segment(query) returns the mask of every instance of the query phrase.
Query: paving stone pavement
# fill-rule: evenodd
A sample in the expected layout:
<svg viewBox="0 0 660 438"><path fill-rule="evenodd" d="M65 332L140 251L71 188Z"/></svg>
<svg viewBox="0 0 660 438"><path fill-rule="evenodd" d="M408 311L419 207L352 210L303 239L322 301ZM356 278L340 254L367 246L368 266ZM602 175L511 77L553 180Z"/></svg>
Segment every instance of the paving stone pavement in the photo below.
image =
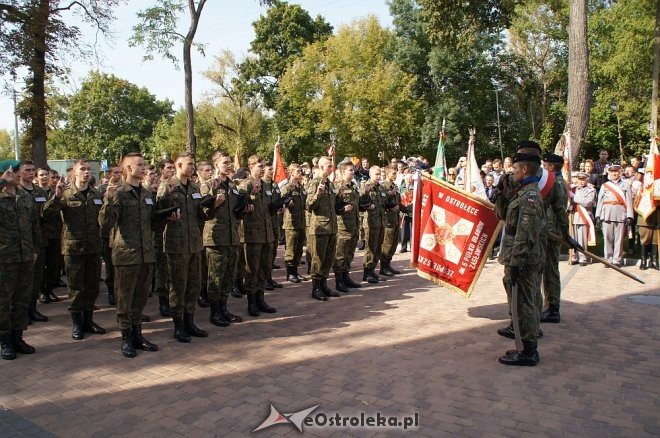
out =
<svg viewBox="0 0 660 438"><path fill-rule="evenodd" d="M399 416L418 414L419 426L406 432L427 436L618 436L645 437L660 436L660 306L636 302L630 296L642 294L660 296L660 272L624 267L647 281L644 286L599 265L583 267L560 264L564 287L561 324L543 324L545 335L539 342L541 365L530 369L499 366L496 359L514 343L495 334L497 328L506 324L506 299L501 283L502 267L489 260L470 300L421 279L409 268L394 279L321 303L310 298L310 282L295 285L284 281L284 270L275 270L275 278L286 286L266 296L279 313L257 318L247 317L245 301L230 298L229 308L247 321L224 329L208 323L208 309L200 309L196 316L197 324L210 331L210 337L182 345L172 338L171 322L158 315L156 298L149 299L147 312L154 321L144 325L144 334L161 348L158 352L140 352L136 359L125 359L120 352L120 334L103 287L96 319L110 331L104 336L88 335L84 341L72 341L65 302L38 306L52 321L31 326L24 338L38 349L36 354L1 363L0 398L0 436L174 437L247 436L269 416L271 402L281 413L291 413L320 404L311 416L377 414ZM332 436L401 435L405 431L378 429L334 429L303 426L305 436ZM281 424L254 433L263 436L297 436L301 433L290 424ZM397 254L394 267L407 268L406 254ZM353 266L361 267L360 251ZM362 277L356 267L352 278Z"/></svg>

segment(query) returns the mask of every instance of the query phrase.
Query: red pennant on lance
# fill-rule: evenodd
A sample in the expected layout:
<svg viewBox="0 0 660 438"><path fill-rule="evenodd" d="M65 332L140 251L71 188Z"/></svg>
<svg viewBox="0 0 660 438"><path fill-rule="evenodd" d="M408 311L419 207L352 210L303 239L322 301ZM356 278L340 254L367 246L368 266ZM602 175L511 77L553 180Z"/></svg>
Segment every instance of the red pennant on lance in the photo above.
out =
<svg viewBox="0 0 660 438"><path fill-rule="evenodd" d="M418 275L461 294L466 297L470 296L498 235L501 226L492 205L486 201L457 189L453 185L424 175L416 184L414 197L412 266L417 268Z"/></svg>
<svg viewBox="0 0 660 438"><path fill-rule="evenodd" d="M274 152L273 164L274 174L273 178L274 182L278 185L285 183L288 178L287 176L285 167L281 157L281 145L278 139L275 145Z"/></svg>
<svg viewBox="0 0 660 438"><path fill-rule="evenodd" d="M335 155L335 151L336 147L334 142L330 144L326 149L327 156L332 157Z"/></svg>
<svg viewBox="0 0 660 438"><path fill-rule="evenodd" d="M240 148L237 148L235 152L234 161L234 171L238 170L241 166L240 153Z"/></svg>

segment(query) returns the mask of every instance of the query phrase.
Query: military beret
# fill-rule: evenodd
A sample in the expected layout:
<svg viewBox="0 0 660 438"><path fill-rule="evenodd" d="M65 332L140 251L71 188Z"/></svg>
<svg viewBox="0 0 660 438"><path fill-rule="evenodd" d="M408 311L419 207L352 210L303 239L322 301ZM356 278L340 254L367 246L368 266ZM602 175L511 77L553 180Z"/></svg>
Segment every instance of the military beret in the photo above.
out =
<svg viewBox="0 0 660 438"><path fill-rule="evenodd" d="M539 164L541 163L540 159L537 155L531 154L516 153L513 158L513 163L522 162L530 162L534 163Z"/></svg>
<svg viewBox="0 0 660 438"><path fill-rule="evenodd" d="M237 169L234 175L234 179L236 180L240 180L245 179L248 177L249 173L247 168L242 167L238 169Z"/></svg>
<svg viewBox="0 0 660 438"><path fill-rule="evenodd" d="M521 149L534 149L538 150L539 154L541 153L541 149L540 145L536 142L531 140L523 140L516 145L516 151L518 151Z"/></svg>
<svg viewBox="0 0 660 438"><path fill-rule="evenodd" d="M564 160L562 156L555 154L552 153L548 153L543 156L543 161L553 164L563 164Z"/></svg>
<svg viewBox="0 0 660 438"><path fill-rule="evenodd" d="M607 171L619 171L621 170L621 166L617 164L613 164L606 168Z"/></svg>
<svg viewBox="0 0 660 438"><path fill-rule="evenodd" d="M14 172L18 171L20 163L20 161L14 160L3 160L5 161L0 161L0 174L4 173L6 171L11 167L12 168Z"/></svg>

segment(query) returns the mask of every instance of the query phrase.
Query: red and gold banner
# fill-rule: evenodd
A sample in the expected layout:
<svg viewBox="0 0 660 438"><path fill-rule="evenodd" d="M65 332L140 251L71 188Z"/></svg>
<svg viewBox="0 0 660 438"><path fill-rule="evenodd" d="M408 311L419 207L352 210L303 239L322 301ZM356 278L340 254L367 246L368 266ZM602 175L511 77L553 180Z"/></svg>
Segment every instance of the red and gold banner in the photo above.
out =
<svg viewBox="0 0 660 438"><path fill-rule="evenodd" d="M491 251L500 229L500 222L497 218L492 204L436 178L423 176L416 182L413 221L412 258L411 265L416 268L420 276L468 297L474 288L485 263Z"/></svg>

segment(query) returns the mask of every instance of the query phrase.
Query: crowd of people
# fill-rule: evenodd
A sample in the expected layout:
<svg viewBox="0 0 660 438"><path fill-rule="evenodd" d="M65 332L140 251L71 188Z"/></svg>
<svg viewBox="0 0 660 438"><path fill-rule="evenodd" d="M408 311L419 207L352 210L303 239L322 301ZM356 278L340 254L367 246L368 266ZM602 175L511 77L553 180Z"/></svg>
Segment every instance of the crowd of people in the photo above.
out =
<svg viewBox="0 0 660 438"><path fill-rule="evenodd" d="M209 333L196 325L194 317L198 307L209 307L211 324L225 328L244 319L228 310L228 297L245 298L249 317L278 311L266 302L265 291L283 287L273 279L278 246L285 244L283 261L288 282L298 283L311 280L311 298L323 301L401 273L390 264L396 251L407 252L411 241L413 182L417 173L434 171L425 158L393 159L384 167L371 165L368 159L345 159L336 165L327 157L314 158L311 163L289 163L285 182L275 183L273 165L258 155L250 156L245 167L235 168L228 152L216 151L209 161L197 161L189 152L150 166L139 153L127 153L119 163L111 165L97 185L88 162L81 158L63 175L47 167L37 169L31 161L11 163L0 170L0 245L4 255L0 265L0 341L3 360L35 352L22 336L28 324L49 320L36 307L60 299L53 290L64 285L60 278L66 277L73 340L83 340L87 334L107 333L94 319L103 265L109 305L116 306L123 356L135 358L138 350L156 351L159 347L142 336L142 324L150 319L143 311L150 295L158 297L160 315L173 319L173 337L184 344L193 337L206 337ZM624 238L629 231L642 246L641 269L658 268L657 249L658 210L645 220L632 209L641 189L642 161L635 157L629 165L610 163L604 150L597 161L585 160L567 185L562 176L563 158L550 153L542 158L539 145L530 141L520 143L514 158L487 160L480 169L487 196L506 227L498 240L500 263L505 266L505 285L510 305L513 288L522 296L510 324L497 333L512 338L521 333L525 349L508 352L499 361L511 365L534 365L539 362L536 341L542 334L538 323L560 321L559 243L548 237L553 233L564 238L572 248L586 248L591 242L594 225L603 229L606 260L621 267ZM466 158L446 172L448 181L464 189ZM363 250L362 283L350 277L355 250ZM585 266L590 261L576 250L571 261ZM328 286L331 270L334 274L335 288ZM299 271L304 264L307 277Z"/></svg>

